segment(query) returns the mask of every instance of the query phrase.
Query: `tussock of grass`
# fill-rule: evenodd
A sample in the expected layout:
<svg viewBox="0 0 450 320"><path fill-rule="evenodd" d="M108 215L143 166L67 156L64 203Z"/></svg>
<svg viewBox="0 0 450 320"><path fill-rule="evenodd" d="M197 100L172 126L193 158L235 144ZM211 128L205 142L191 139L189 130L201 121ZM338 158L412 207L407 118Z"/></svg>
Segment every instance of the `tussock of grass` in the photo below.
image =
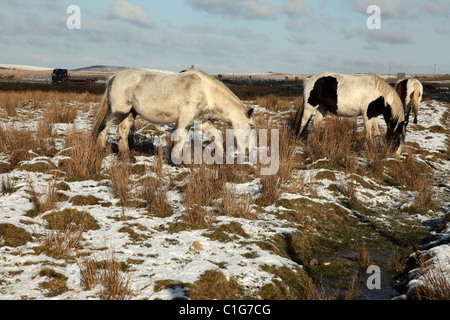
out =
<svg viewBox="0 0 450 320"><path fill-rule="evenodd" d="M274 94L270 94L265 96L261 97L260 96L255 99L256 104L260 106L260 107L270 111L285 111L289 110L292 106L293 104L289 98L284 98Z"/></svg>
<svg viewBox="0 0 450 320"><path fill-rule="evenodd" d="M55 181L51 181L48 185L47 192L43 197L36 191L34 184L30 181L28 181L28 187L29 199L33 206L32 210L28 211L27 215L33 217L55 208L58 200L58 195Z"/></svg>
<svg viewBox="0 0 450 320"><path fill-rule="evenodd" d="M139 198L142 199L147 206L148 211L152 214L158 217L168 217L172 215L173 211L171 207L168 203L167 196L167 191L162 181L158 178L150 177L151 176L144 178L141 182L141 190Z"/></svg>
<svg viewBox="0 0 450 320"><path fill-rule="evenodd" d="M41 277L45 277L49 278L49 281L40 283L39 286L45 290L44 296L49 297L55 297L64 293L69 290L66 284L68 278L61 274L50 268L44 268L37 274Z"/></svg>
<svg viewBox="0 0 450 320"><path fill-rule="evenodd" d="M223 175L218 167L212 169L203 164L197 168L193 168L191 176L185 186L184 197L183 203L185 207L185 222L200 225L210 225L215 220L216 212L204 207L216 207L215 200L221 198L226 189L225 175Z"/></svg>
<svg viewBox="0 0 450 320"><path fill-rule="evenodd" d="M115 161L110 170L111 188L113 194L120 199L122 204L126 206L131 200L130 192L132 189L132 182L130 178L131 170L131 165L127 158L126 160L121 160Z"/></svg>
<svg viewBox="0 0 450 320"><path fill-rule="evenodd" d="M80 132L74 129L66 138L65 142L68 149L67 153L71 160L67 160L62 164L62 168L67 174L67 179L72 181L89 180L97 180L100 178L101 170L101 163L104 157L107 155L108 151L101 151L91 137L89 133L85 132Z"/></svg>
<svg viewBox="0 0 450 320"><path fill-rule="evenodd" d="M37 155L53 156L56 153L55 148L54 140L44 139L41 138L29 129L19 129L12 126L8 126L0 125L0 152L4 153L8 155L9 163L7 170L11 171L19 165L21 161L30 160ZM30 152L31 149L34 152Z"/></svg>
<svg viewBox="0 0 450 320"><path fill-rule="evenodd" d="M201 278L192 284L187 284L188 291L186 293L187 297L193 300L228 300L239 299L242 293L242 289L234 278L227 279L222 272L213 270L208 270L203 274L199 277Z"/></svg>
<svg viewBox="0 0 450 320"><path fill-rule="evenodd" d="M450 281L441 265L439 263L431 267L429 262L425 256L421 255L418 260L418 268L420 271L421 280L419 284L408 294L411 299L420 300L450 300Z"/></svg>
<svg viewBox="0 0 450 320"><path fill-rule="evenodd" d="M116 260L114 253L108 253L103 261L98 261L91 258L87 258L77 261L86 291L92 288L99 284L101 285L101 289L100 300L128 300L132 298L134 294L131 288L131 275L125 272L124 264Z"/></svg>
<svg viewBox="0 0 450 320"><path fill-rule="evenodd" d="M0 247L5 246L16 247L24 245L28 242L32 240L31 234L22 228L21 228L9 223L2 223L0 226Z"/></svg>

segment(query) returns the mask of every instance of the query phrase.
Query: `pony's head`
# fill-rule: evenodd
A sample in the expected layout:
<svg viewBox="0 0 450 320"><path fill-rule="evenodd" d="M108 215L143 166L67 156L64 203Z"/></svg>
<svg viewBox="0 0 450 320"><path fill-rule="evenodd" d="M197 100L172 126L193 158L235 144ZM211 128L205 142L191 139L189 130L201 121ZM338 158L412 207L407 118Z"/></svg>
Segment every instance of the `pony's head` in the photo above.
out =
<svg viewBox="0 0 450 320"><path fill-rule="evenodd" d="M401 153L402 146L404 143L406 134L406 130L408 123L408 117L405 117L404 109L403 104L398 96L394 96L394 100L387 104L386 109L384 116L387 126L386 137L387 141L391 148L391 151L396 152L397 154Z"/></svg>
<svg viewBox="0 0 450 320"><path fill-rule="evenodd" d="M250 108L252 109L248 110L247 115L246 115L248 119L248 121L247 123L249 127L248 129L255 129L255 121L253 116L254 112L254 108Z"/></svg>
<svg viewBox="0 0 450 320"><path fill-rule="evenodd" d="M395 127L393 127L393 125L388 124L388 128L386 134L386 138L392 152L396 151L394 152L399 155L401 153L402 147L404 143L406 134L406 128L408 124L406 121L402 121Z"/></svg>
<svg viewBox="0 0 450 320"><path fill-rule="evenodd" d="M237 139L237 145L238 151L242 156L248 150L250 150L252 146L251 142L254 136L255 132L255 121L253 116L254 112L254 108L247 110L245 116L235 118L232 124L235 136Z"/></svg>

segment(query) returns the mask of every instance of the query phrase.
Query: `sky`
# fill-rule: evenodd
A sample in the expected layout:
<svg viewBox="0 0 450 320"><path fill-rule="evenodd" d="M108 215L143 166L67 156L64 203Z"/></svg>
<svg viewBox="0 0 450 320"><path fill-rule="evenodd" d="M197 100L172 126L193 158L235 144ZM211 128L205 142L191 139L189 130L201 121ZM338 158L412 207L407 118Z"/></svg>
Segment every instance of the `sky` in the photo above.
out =
<svg viewBox="0 0 450 320"><path fill-rule="evenodd" d="M0 64L17 64L72 69L96 65L105 65L180 71L192 65L209 73L246 73L275 72L297 74L308 74L326 71L346 73L389 73L403 72L410 73L434 73L434 65L438 74L450 74L450 0L174 0L107 0L103 1L83 0L0 0ZM379 7L379 15L374 11L366 12L371 4ZM79 14L66 10L72 5L79 7Z"/></svg>

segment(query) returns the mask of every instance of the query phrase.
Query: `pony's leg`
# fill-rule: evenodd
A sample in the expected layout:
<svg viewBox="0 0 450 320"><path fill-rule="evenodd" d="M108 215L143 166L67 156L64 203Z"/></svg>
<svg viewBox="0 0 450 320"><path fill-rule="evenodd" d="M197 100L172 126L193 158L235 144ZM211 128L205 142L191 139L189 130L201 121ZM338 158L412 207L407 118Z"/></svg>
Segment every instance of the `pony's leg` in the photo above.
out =
<svg viewBox="0 0 450 320"><path fill-rule="evenodd" d="M412 107L413 115L414 113L414 118L413 123L416 124L418 123L418 106L415 102Z"/></svg>
<svg viewBox="0 0 450 320"><path fill-rule="evenodd" d="M378 128L378 119L379 118L375 117L369 120L369 124L371 132L370 133L372 137L376 137L378 134L379 133Z"/></svg>
<svg viewBox="0 0 450 320"><path fill-rule="evenodd" d="M222 133L216 128L214 126L211 121L208 121L202 124L202 130L205 134L206 133L207 138L210 139L212 136L216 138L215 139L214 144L219 148L223 149L223 140Z"/></svg>
<svg viewBox="0 0 450 320"><path fill-rule="evenodd" d="M128 139L129 133L131 128L134 123L135 117L132 113L129 113L120 123L118 129L119 137L119 141L118 143L119 147L119 151L122 156L129 156L130 152L129 151Z"/></svg>
<svg viewBox="0 0 450 320"><path fill-rule="evenodd" d="M372 117L374 118L369 119L366 117L364 117L365 133L367 142L371 141L371 139L377 135L378 130L378 126L377 117Z"/></svg>
<svg viewBox="0 0 450 320"><path fill-rule="evenodd" d="M100 132L97 138L97 144L100 149L103 150L106 148L106 141L107 133L114 122L114 119L110 113L104 120L101 126L101 128L103 128Z"/></svg>
<svg viewBox="0 0 450 320"><path fill-rule="evenodd" d="M224 155L223 142L223 136L221 131L214 127L213 123L210 121L206 121L202 126L202 130L208 140L211 141L211 148L214 146L215 153L220 155ZM212 141L212 137L214 137L214 141Z"/></svg>
<svg viewBox="0 0 450 320"><path fill-rule="evenodd" d="M188 128L191 123L193 123L193 117L181 116L178 120L176 124L176 139L174 148L175 150L179 150L179 154L175 156L179 157L182 157L185 144L187 140L188 134ZM180 146L177 149L176 146Z"/></svg>
<svg viewBox="0 0 450 320"><path fill-rule="evenodd" d="M318 109L314 117L313 124L314 129L318 128L322 122L324 117L326 116L327 111L325 107L321 104L322 105L319 105Z"/></svg>
<svg viewBox="0 0 450 320"><path fill-rule="evenodd" d="M298 134L302 135L311 118L313 113L317 108L316 106L316 108L306 103L303 111L303 115L301 121L300 129L298 133Z"/></svg>

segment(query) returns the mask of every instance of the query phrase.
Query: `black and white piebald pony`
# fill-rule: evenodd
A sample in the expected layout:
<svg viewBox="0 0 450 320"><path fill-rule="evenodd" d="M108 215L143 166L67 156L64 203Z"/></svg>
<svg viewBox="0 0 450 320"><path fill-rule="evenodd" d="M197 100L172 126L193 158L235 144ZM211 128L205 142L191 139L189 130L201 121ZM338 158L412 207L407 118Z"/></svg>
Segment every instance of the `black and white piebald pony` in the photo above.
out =
<svg viewBox="0 0 450 320"><path fill-rule="evenodd" d="M317 110L313 123L314 127L318 126L327 112L344 117L363 117L366 131L366 137L371 138L377 130L377 119L379 115L383 115L387 128L386 136L394 151L399 155L405 138L407 124L402 103L396 91L385 81L373 74L357 75L340 74L325 72L313 76L305 81L303 101L303 109L300 105L294 120L294 129L297 135L302 135L313 114Z"/></svg>
<svg viewBox="0 0 450 320"><path fill-rule="evenodd" d="M407 120L412 109L414 116L414 123L417 124L418 120L418 112L419 106L423 96L423 85L416 79L405 79L400 81L396 84L395 88L402 101L404 106L405 114Z"/></svg>

